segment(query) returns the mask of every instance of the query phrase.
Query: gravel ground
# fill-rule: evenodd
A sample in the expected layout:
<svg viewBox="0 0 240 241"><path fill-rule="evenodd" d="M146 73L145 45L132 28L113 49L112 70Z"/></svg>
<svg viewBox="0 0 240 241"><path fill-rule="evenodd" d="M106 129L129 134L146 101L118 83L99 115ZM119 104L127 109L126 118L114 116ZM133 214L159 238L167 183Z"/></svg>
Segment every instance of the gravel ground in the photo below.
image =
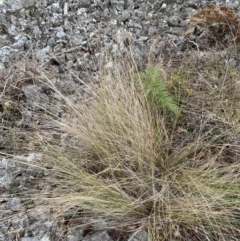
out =
<svg viewBox="0 0 240 241"><path fill-rule="evenodd" d="M97 75L99 68L99 59L108 54L118 56L128 52L131 46L133 56L141 68L147 60L151 48L154 43L154 50L151 57L156 60L163 54L165 61L175 56L179 56L193 44L183 36L183 31L188 22L187 18L198 9L212 3L219 5L226 5L232 8L240 15L240 6L239 1L230 1L164 0L40 0L0 0L0 76L1 80L0 105L0 153L0 205L2 221L0 225L0 240L16 240L25 241L36 240L47 241L58 240L75 241L79 240L90 241L110 241L114 240L113 232L99 231L97 226L93 228L90 233L86 226L71 225L64 222L60 223L52 216L52 210L42 210L28 211L19 194L23 191L36 188L34 180L49 175L41 171L36 171L31 165L27 167L24 163L33 164L41 162L42 156L36 153L24 155L24 149L21 155L13 155L12 148L13 137L9 141L9 127L15 127L32 130L36 124L44 126L45 130L55 128L40 112L42 107L60 116L64 115L64 111L60 101L52 97L41 81L41 68L47 73L49 77L54 76L53 80L70 98L74 98L76 88L84 97L88 96L87 90L83 87L82 82L87 82L89 73L96 77L93 83L97 82ZM140 230L127 236L124 240L139 241L147 240L147 234L144 230ZM110 61L105 63L105 68L112 68L114 64ZM64 81L58 81L64 74L69 78ZM19 104L14 104L17 99Z"/></svg>

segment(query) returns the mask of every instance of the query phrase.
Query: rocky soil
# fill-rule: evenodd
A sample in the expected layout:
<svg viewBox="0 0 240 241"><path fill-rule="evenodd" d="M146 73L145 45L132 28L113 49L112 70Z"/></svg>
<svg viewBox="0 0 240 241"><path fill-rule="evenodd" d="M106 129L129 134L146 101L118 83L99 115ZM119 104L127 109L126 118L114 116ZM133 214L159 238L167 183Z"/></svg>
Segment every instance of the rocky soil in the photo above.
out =
<svg viewBox="0 0 240 241"><path fill-rule="evenodd" d="M176 60L182 57L183 52L194 46L191 40L185 38L182 33L187 23L187 17L200 8L210 3L230 6L240 15L240 1L230 0L223 1L171 0L42 0L0 0L0 7L0 149L0 208L1 212L0 233L0 240L41 241L59 240L74 241L109 241L116 240L116 231L99 230L97 225L90 229L82 223L82 225L66 222L59 223L53 214L53 210L44 210L27 211L31 203L26 203L21 196L21 192L35 190L44 183L35 182L49 173L33 168L34 164L39 164L43 157L37 153L26 154L29 147L24 136L20 146L14 142L14 134L11 130L18 128L33 133L36 128L47 131L56 128L47 120L42 108L60 117L64 115L64 108L59 100L43 83L44 75L48 76L69 98L75 98L74 94L76 90L86 99L89 93L84 87L83 82L94 84L98 82L99 59L108 55L119 56L129 53L130 49L134 58L142 69L150 54L153 61L157 60L162 56L166 62L174 57ZM121 240L136 241L147 240L147 234L143 229L121 237ZM114 68L114 63L110 60L104 63L104 68ZM93 76L90 80L89 73Z"/></svg>

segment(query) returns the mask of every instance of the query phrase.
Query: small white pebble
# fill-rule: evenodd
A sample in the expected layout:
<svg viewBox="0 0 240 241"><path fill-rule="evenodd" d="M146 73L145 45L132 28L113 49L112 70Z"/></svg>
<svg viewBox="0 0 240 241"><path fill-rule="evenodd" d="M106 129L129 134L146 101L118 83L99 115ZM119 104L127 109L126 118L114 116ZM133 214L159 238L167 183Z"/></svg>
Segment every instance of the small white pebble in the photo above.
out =
<svg viewBox="0 0 240 241"><path fill-rule="evenodd" d="M167 6L166 2L165 4L164 2L161 7L163 9L165 9Z"/></svg>

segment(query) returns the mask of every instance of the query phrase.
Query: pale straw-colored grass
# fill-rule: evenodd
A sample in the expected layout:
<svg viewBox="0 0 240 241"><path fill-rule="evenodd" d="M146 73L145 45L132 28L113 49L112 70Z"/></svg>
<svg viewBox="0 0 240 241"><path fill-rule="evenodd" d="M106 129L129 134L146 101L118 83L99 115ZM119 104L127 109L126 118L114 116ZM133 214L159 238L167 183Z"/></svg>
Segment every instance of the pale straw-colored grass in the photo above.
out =
<svg viewBox="0 0 240 241"><path fill-rule="evenodd" d="M128 61L115 61L113 68L107 70L103 68L100 77L100 83L96 88L85 85L91 90L91 99L73 102L59 92L55 86L46 78L65 103L67 111L65 118L57 120L58 125L69 137L69 141L65 146L48 144L46 154L53 164L54 176L49 180L53 188L47 193L38 194L47 204L59 206L63 210L83 209L108 221L115 219L119 225L135 224L137 229L140 225L149 232L149 240L186 240L187 235L191 236L193 240L227 240L225 234L234 235L238 232L240 208L239 202L240 192L239 175L234 175L239 166L239 162L226 164L217 163L217 159L221 152L217 141L229 133L223 133L215 136L205 132L194 133L185 138L179 138L178 126L185 120L184 116L176 116L166 111L162 111L151 101L147 99L146 93L138 74L134 62ZM211 152L214 148L220 152Z"/></svg>

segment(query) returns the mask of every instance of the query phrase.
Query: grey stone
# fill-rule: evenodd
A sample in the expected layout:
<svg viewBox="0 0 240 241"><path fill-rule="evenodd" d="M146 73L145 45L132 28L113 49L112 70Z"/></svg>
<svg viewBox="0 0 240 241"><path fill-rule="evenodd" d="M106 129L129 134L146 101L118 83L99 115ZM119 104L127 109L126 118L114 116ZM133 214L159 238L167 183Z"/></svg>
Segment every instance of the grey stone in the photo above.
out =
<svg viewBox="0 0 240 241"><path fill-rule="evenodd" d="M108 16L110 12L108 8L105 8L104 11L104 16L107 17Z"/></svg>
<svg viewBox="0 0 240 241"><path fill-rule="evenodd" d="M142 25L136 22L133 22L131 19L128 24L128 27L131 28L142 29Z"/></svg>
<svg viewBox="0 0 240 241"><path fill-rule="evenodd" d="M53 27L58 27L62 25L63 21L63 15L61 14L54 14L54 16L50 17L49 22L50 20L50 25L51 23Z"/></svg>
<svg viewBox="0 0 240 241"><path fill-rule="evenodd" d="M129 241L148 241L148 233L144 230L138 230L136 231L132 234L128 240Z"/></svg>
<svg viewBox="0 0 240 241"><path fill-rule="evenodd" d="M40 26L36 26L33 31L34 37L35 37L37 41L38 40L40 39L42 34L39 27Z"/></svg>
<svg viewBox="0 0 240 241"><path fill-rule="evenodd" d="M68 61L66 64L67 68L70 69L72 68L74 64L73 61Z"/></svg>
<svg viewBox="0 0 240 241"><path fill-rule="evenodd" d="M228 64L232 67L235 68L235 67L239 66L239 62L237 58L231 58L228 60Z"/></svg>
<svg viewBox="0 0 240 241"><path fill-rule="evenodd" d="M59 2L55 3L53 3L50 7L52 12L62 13L61 12L63 11L61 7L60 6Z"/></svg>
<svg viewBox="0 0 240 241"><path fill-rule="evenodd" d="M77 59L76 55L73 53L67 53L65 54L66 60L72 61L76 61Z"/></svg>
<svg viewBox="0 0 240 241"><path fill-rule="evenodd" d="M59 27L57 28L56 29L57 34L56 32L56 38L59 39L64 39L66 35L62 27Z"/></svg>
<svg viewBox="0 0 240 241"><path fill-rule="evenodd" d="M128 10L124 10L122 13L122 20L128 20L129 19L131 15L129 11Z"/></svg>
<svg viewBox="0 0 240 241"><path fill-rule="evenodd" d="M10 199L7 204L8 208L8 209L13 210L22 210L22 206L20 198L16 197L11 199Z"/></svg>
<svg viewBox="0 0 240 241"><path fill-rule="evenodd" d="M10 232L9 234L9 231L6 235L5 233L4 240L1 241L11 241L15 239L16 238L16 234L14 232Z"/></svg>
<svg viewBox="0 0 240 241"><path fill-rule="evenodd" d="M165 0L164 2L167 4L173 4L177 1L173 0Z"/></svg>
<svg viewBox="0 0 240 241"><path fill-rule="evenodd" d="M153 5L154 13L160 12L161 8L162 10L163 8L162 9L163 1L157 1L159 0L155 1Z"/></svg>
<svg viewBox="0 0 240 241"><path fill-rule="evenodd" d="M132 10L134 6L134 2L136 1L130 0L125 0L124 7L124 9L127 9Z"/></svg>
<svg viewBox="0 0 240 241"><path fill-rule="evenodd" d="M53 51L56 52L58 52L63 49L64 45L61 43L60 43L55 46Z"/></svg>
<svg viewBox="0 0 240 241"><path fill-rule="evenodd" d="M13 48L20 50L24 50L25 44L26 46L27 38L28 37L19 35L13 38L17 41L12 45L12 49Z"/></svg>
<svg viewBox="0 0 240 241"><path fill-rule="evenodd" d="M8 46L4 46L6 47L2 47L0 50L0 58L5 58L3 57L9 56L14 53L17 53L19 50L12 48Z"/></svg>
<svg viewBox="0 0 240 241"><path fill-rule="evenodd" d="M35 6L36 6L37 0L27 0L29 1L22 0L17 1L20 3L20 7L23 8L29 8Z"/></svg>
<svg viewBox="0 0 240 241"><path fill-rule="evenodd" d="M42 241L51 241L51 235L48 233L47 233L39 240Z"/></svg>
<svg viewBox="0 0 240 241"><path fill-rule="evenodd" d="M13 182L13 178L6 170L2 169L0 171L0 190L4 191L4 189L9 190L11 189L11 186Z"/></svg>
<svg viewBox="0 0 240 241"><path fill-rule="evenodd" d="M88 235L81 240L83 241L113 241L113 240L109 235L108 233L104 231L105 232L98 232L91 235Z"/></svg>
<svg viewBox="0 0 240 241"><path fill-rule="evenodd" d="M28 216L26 215L20 215L18 216L13 219L12 218L11 224L14 229L15 230L19 232L24 230L27 226L28 228Z"/></svg>
<svg viewBox="0 0 240 241"><path fill-rule="evenodd" d="M113 8L114 8L119 11L125 10L124 9L125 4L124 0L110 0L110 2Z"/></svg>
<svg viewBox="0 0 240 241"><path fill-rule="evenodd" d="M19 31L18 31L16 26L13 24L11 24L11 25L7 27L7 33L11 36L16 36L17 35Z"/></svg>
<svg viewBox="0 0 240 241"><path fill-rule="evenodd" d="M44 93L43 92L41 87L34 85L25 85L27 86L22 86L22 89L26 97L27 101L28 104L36 109L40 110L44 110L48 109L49 105L49 97Z"/></svg>
<svg viewBox="0 0 240 241"><path fill-rule="evenodd" d="M47 46L51 47L51 48L55 46L56 42L55 41L55 37L50 37L47 41Z"/></svg>
<svg viewBox="0 0 240 241"><path fill-rule="evenodd" d="M86 13L87 12L87 8L79 8L78 11L79 14Z"/></svg>
<svg viewBox="0 0 240 241"><path fill-rule="evenodd" d="M9 225L3 222L1 222L0 227L0 232L1 230L0 234L1 232L6 233L8 231L9 227ZM0 238L0 240L1 240L1 239Z"/></svg>
<svg viewBox="0 0 240 241"><path fill-rule="evenodd" d="M1 230L0 233L0 240L3 241L5 240L5 236L3 232ZM1 2L0 1L0 3L1 3Z"/></svg>
<svg viewBox="0 0 240 241"><path fill-rule="evenodd" d="M20 1L10 0L6 1L4 1L5 5L7 11L14 12L20 9L21 7Z"/></svg>
<svg viewBox="0 0 240 241"><path fill-rule="evenodd" d="M150 47L146 45L138 44L136 44L133 48L132 50L135 58L138 60L142 60L147 57L148 53L149 53Z"/></svg>
<svg viewBox="0 0 240 241"><path fill-rule="evenodd" d="M78 0L78 6L81 8L89 8L91 5L91 1L87 0Z"/></svg>
<svg viewBox="0 0 240 241"><path fill-rule="evenodd" d="M79 36L77 35L78 36L74 36L70 39L69 43L71 44L69 45L73 47L81 45L85 42L87 43L88 42L83 40L85 39L84 36L80 35Z"/></svg>
<svg viewBox="0 0 240 241"><path fill-rule="evenodd" d="M78 241L83 239L83 236L84 232L82 227L73 227L75 228L71 228L68 232L66 236L66 241Z"/></svg>
<svg viewBox="0 0 240 241"><path fill-rule="evenodd" d="M14 157L18 160L26 161L26 162L31 164L36 163L40 163L42 158L42 154L40 153L28 153L27 155L17 156Z"/></svg>
<svg viewBox="0 0 240 241"><path fill-rule="evenodd" d="M43 62L46 57L47 57L50 52L50 50L51 50L49 46L46 47L37 51L36 56L37 60L40 60L38 61Z"/></svg>
<svg viewBox="0 0 240 241"><path fill-rule="evenodd" d="M39 241L39 239L34 237L23 237L18 240L20 241ZM0 238L0 240L1 240L1 239Z"/></svg>
<svg viewBox="0 0 240 241"><path fill-rule="evenodd" d="M64 49L62 49L63 53L59 54L58 53L57 59L55 59L57 62L62 64L65 63L66 59L66 54L64 53ZM61 69L61 66L57 66L60 67Z"/></svg>

